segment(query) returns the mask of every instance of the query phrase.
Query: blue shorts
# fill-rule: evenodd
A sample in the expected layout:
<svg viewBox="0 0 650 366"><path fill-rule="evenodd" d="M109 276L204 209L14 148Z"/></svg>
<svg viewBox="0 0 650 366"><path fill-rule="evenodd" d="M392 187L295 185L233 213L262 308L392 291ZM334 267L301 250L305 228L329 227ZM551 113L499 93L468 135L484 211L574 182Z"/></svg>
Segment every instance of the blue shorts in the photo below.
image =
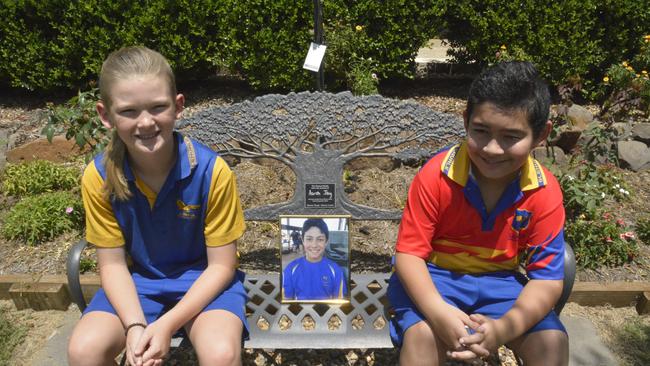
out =
<svg viewBox="0 0 650 366"><path fill-rule="evenodd" d="M430 275L439 293L446 302L460 309L468 314L482 314L494 319L501 318L513 305L527 281L523 274L511 271L494 272L480 275L460 274L440 268L431 263L427 264ZM401 346L404 334L409 327L425 319L405 291L396 273L390 277L387 295L394 314L390 321L390 335L395 346ZM543 330L560 330L567 333L555 312L551 311L546 317L528 330L525 334Z"/></svg>
<svg viewBox="0 0 650 366"><path fill-rule="evenodd" d="M202 271L191 271L185 273L178 278L170 279L150 279L136 273L132 274L142 309L144 313L147 323L152 323L162 315L176 305L200 275ZM245 312L245 306L247 299L246 291L243 285L244 273L238 270L234 279L215 299L204 308L202 312L219 309L228 311L239 317L243 325L243 340L247 340L249 332ZM100 288L82 314L94 311L103 311L118 315L106 296L104 290Z"/></svg>

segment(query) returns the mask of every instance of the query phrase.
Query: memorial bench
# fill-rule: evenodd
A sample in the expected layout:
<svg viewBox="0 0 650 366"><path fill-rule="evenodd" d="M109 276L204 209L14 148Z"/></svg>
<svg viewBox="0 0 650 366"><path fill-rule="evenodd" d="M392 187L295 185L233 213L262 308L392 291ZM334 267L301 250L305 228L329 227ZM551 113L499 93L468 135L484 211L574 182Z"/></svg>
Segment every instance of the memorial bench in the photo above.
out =
<svg viewBox="0 0 650 366"><path fill-rule="evenodd" d="M227 159L273 159L288 165L296 176L295 193L291 201L252 208L245 211L246 221L279 221L279 215L350 215L351 220L400 220L401 210L384 210L353 203L347 197L342 179L345 164L357 158L379 158L399 164L422 161L433 153L433 148L458 140L463 134L462 122L458 117L435 112L415 102L390 100L379 96L355 97L348 93L306 93L266 96L225 107L211 108L179 123L179 129L184 133L214 148ZM246 308L251 337L243 347L258 349L343 349L393 348L389 335L386 290L390 273L350 273L350 304L281 303L280 274L271 274L247 274L244 284L249 296ZM83 310L91 294L80 285L79 262L87 242L81 241L70 249L67 265L68 281L72 300ZM575 274L575 260L571 248L567 245L564 290L555 310L559 314L571 291ZM310 204L309 188L311 184L325 185L333 191L332 201L321 204Z"/></svg>

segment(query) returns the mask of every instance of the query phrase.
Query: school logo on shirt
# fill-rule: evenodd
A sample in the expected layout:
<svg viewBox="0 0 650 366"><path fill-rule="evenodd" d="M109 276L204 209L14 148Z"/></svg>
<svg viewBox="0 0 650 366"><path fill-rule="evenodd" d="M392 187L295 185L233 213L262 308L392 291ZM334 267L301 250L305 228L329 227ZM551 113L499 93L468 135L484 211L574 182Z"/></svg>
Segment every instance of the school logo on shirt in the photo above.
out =
<svg viewBox="0 0 650 366"><path fill-rule="evenodd" d="M179 210L178 217L184 219L192 220L197 218L199 214L199 211L201 207L200 205L194 205L186 204L180 200L176 200L178 201L176 203Z"/></svg>
<svg viewBox="0 0 650 366"><path fill-rule="evenodd" d="M515 215L512 222L512 229L518 232L522 230L522 229L526 229L529 223L532 212L525 210L520 210L516 209L515 211Z"/></svg>
<svg viewBox="0 0 650 366"><path fill-rule="evenodd" d="M330 280L329 276L325 275L323 275L321 279L323 286L327 287L330 286Z"/></svg>

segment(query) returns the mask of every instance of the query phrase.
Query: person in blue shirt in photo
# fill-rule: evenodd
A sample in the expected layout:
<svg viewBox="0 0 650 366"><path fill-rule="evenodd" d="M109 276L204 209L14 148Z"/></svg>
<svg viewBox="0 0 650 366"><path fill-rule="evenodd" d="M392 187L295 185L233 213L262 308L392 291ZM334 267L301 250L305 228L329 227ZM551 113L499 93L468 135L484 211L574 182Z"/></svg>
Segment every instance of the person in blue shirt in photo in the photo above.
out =
<svg viewBox="0 0 650 366"><path fill-rule="evenodd" d="M289 263L283 272L283 298L290 300L315 300L342 299L346 296L347 288L343 270L333 261L323 256L329 240L329 230L323 219L313 218L304 221L302 231L302 241L304 248L304 256L296 259Z"/></svg>

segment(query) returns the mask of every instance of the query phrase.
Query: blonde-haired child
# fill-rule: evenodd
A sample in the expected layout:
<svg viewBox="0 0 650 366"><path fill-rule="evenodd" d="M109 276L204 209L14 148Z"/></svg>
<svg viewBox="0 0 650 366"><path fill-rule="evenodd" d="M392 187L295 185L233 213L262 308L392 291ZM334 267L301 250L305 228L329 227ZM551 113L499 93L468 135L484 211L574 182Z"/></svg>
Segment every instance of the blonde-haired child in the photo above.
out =
<svg viewBox="0 0 650 366"><path fill-rule="evenodd" d="M160 365L167 354L172 335L183 327L191 341L201 364L240 365L241 341L248 333L244 310L246 299L241 272L237 271L236 240L243 234L245 226L234 175L223 160L214 151L174 131L174 125L184 107L184 95L177 94L173 72L163 55L144 47L127 47L111 53L103 63L99 78L100 96L97 111L103 124L114 134L105 152L95 157L85 170L82 180L82 193L86 216L86 239L96 246L102 287L92 300L73 332L68 349L70 365L110 365L125 346L128 363L135 365ZM127 254L133 263L127 267Z"/></svg>

